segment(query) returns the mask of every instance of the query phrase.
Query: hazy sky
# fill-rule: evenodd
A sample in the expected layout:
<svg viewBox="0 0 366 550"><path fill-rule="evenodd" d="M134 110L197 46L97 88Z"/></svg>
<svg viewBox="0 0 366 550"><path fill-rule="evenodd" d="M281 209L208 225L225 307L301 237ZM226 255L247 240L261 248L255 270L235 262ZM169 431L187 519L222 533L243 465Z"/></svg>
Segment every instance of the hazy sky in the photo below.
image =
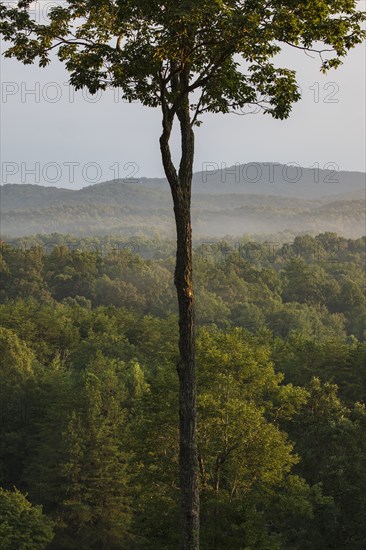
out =
<svg viewBox="0 0 366 550"><path fill-rule="evenodd" d="M144 108L138 104L125 104L112 90L93 98L85 92L73 92L67 84L68 75L59 60L44 70L34 66L24 66L16 61L1 58L1 155L3 183L37 183L75 188L115 178L136 176L163 177L158 141L161 127L160 110ZM196 152L195 171L200 171L207 162L225 166L256 161L288 163L296 163L304 167L335 165L342 170L365 171L365 44L351 51L343 66L324 75L319 72L319 57L311 58L300 51L291 49L281 55L281 65L296 68L303 95L302 100L294 106L291 117L286 121L277 121L267 115L259 114L246 116L226 115L206 115L202 126L196 130Z"/></svg>

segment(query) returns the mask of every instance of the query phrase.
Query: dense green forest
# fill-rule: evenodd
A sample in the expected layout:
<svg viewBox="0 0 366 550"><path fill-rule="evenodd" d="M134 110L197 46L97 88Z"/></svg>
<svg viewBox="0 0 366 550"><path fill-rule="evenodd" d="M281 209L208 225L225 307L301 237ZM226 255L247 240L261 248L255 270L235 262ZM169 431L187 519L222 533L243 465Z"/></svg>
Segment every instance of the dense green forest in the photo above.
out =
<svg viewBox="0 0 366 550"><path fill-rule="evenodd" d="M174 242L141 238L132 241L114 237L78 238L58 234L13 240L0 248L0 355L1 359L0 498L0 550L67 550L170 550L178 547L179 516L177 379L175 369L177 350L177 312L173 282ZM194 274L197 293L199 442L202 548L206 550L364 550L366 537L366 336L365 259L366 238L347 239L331 233L297 236L291 244L254 241L247 238L195 243Z"/></svg>

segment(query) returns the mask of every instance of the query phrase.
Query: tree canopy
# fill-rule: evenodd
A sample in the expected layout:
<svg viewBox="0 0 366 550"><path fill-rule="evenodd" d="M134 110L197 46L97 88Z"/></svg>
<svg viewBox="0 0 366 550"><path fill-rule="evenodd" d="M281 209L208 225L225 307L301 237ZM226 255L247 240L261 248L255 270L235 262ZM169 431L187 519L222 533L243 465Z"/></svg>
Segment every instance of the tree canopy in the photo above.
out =
<svg viewBox="0 0 366 550"><path fill-rule="evenodd" d="M168 293L164 281L170 281L173 263L170 244L158 242L151 249L158 258L147 260L125 251L100 257L96 252L69 251L64 244L71 236L54 235L48 238L61 244L50 253L41 255L40 250L2 247L0 313L1 424L0 429L0 549L23 548L66 550L76 549L99 550L104 544L115 550L169 550L178 546L179 495L177 381L174 370L177 354L176 308L172 283ZM258 550L338 550L344 548L363 550L365 537L366 490L365 407L365 337L363 333L366 301L360 302L338 289L344 278L353 279L357 295L364 286L365 239L347 240L330 233L312 237L306 234L297 239L308 277L324 268L319 305L293 275L294 263L279 251L272 263L248 261L232 251L225 261L204 260L197 250L196 275L202 292L197 293L198 329L197 347L199 486L201 498L201 546L203 550L250 548ZM325 249L321 263L311 252L315 242L339 244ZM130 283L134 293L118 294L120 282ZM24 244L48 242L44 236L22 240ZM103 294L107 276L110 293Z"/></svg>
<svg viewBox="0 0 366 550"><path fill-rule="evenodd" d="M277 118L286 118L290 113L292 103L300 99L294 70L277 66L276 57L283 48L289 47L319 53L322 71L340 65L348 50L362 41L365 35L361 27L366 15L358 10L356 0L315 0L311 2L294 0L272 0L268 3L257 0L197 0L165 1L94 0L68 1L49 10L47 21L39 22L33 20L28 11L31 0L21 0L16 8L0 7L1 23L0 27L5 39L13 41L13 45L5 52L5 57L14 57L27 64L38 60L40 66L47 66L54 50L70 73L70 82L76 89L87 87L91 93L109 86L120 88L124 97L131 101L138 100L145 105L155 107L161 105L175 114L185 94L195 93L190 104L193 122L197 123L202 112L226 112L239 109L249 103L261 105L264 111Z"/></svg>

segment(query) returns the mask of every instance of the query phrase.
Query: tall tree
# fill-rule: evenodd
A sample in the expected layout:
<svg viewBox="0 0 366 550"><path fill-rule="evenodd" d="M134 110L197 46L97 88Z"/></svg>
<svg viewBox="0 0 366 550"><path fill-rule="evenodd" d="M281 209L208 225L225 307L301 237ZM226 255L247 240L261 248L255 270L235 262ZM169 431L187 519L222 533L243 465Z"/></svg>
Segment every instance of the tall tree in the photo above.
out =
<svg viewBox="0 0 366 550"><path fill-rule="evenodd" d="M273 59L284 46L320 53L322 71L339 65L349 49L362 41L364 34L361 25L366 16L357 10L357 0L270 0L266 3L259 0L149 0L70 0L50 10L48 22L33 21L28 10L32 0L21 0L16 8L0 7L1 30L5 39L14 44L4 53L8 57L15 57L27 65L38 59L41 67L49 64L51 53L55 51L70 73L70 83L77 89L87 87L92 94L109 86L119 88L128 101L138 100L148 107L161 107L163 129L160 140L162 159L173 197L177 236L175 280L179 306L179 344L180 358L177 367L180 384L180 467L181 501L181 550L199 548L199 522L198 467L196 441L196 392L195 369L194 302L192 279L191 189L194 155L194 126L199 125L204 112L225 113L245 107L248 103L258 105L275 118L284 119L289 116L292 104L300 99L294 71L276 66ZM173 163L170 143L175 120L179 126L181 138L181 158L178 167Z"/></svg>
<svg viewBox="0 0 366 550"><path fill-rule="evenodd" d="M22 550L44 550L53 538L52 522L43 514L41 506L33 506L21 492L16 489L13 491L7 491L0 487L0 550L8 550L15 548Z"/></svg>
<svg viewBox="0 0 366 550"><path fill-rule="evenodd" d="M29 394L33 384L34 376L33 368L35 361L34 355L26 343L19 338L14 331L0 326L0 459L0 484L6 489L10 489L15 485L20 486L22 470L26 456L24 441L28 427L29 405Z"/></svg>

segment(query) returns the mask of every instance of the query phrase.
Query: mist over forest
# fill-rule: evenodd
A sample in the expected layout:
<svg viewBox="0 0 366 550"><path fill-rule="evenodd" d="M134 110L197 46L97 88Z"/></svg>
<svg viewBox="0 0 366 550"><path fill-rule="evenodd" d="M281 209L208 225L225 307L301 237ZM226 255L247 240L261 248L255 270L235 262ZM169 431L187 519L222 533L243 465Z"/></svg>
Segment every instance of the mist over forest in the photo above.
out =
<svg viewBox="0 0 366 550"><path fill-rule="evenodd" d="M220 168L213 163L207 163L206 170L194 174L192 211L194 235L196 239L209 237L220 238L228 235L239 236L246 234L277 234L283 232L294 234L308 233L315 235L323 231L335 232L349 238L360 238L365 232L365 174L360 172L343 172L334 170L331 164L328 170L304 168L273 163L252 163ZM175 232L170 191L166 179L142 178L109 181L74 190L30 184L6 184L1 187L1 230L2 238L26 236L39 233L71 233L77 236L108 234L149 236L153 234L163 238L172 238Z"/></svg>

